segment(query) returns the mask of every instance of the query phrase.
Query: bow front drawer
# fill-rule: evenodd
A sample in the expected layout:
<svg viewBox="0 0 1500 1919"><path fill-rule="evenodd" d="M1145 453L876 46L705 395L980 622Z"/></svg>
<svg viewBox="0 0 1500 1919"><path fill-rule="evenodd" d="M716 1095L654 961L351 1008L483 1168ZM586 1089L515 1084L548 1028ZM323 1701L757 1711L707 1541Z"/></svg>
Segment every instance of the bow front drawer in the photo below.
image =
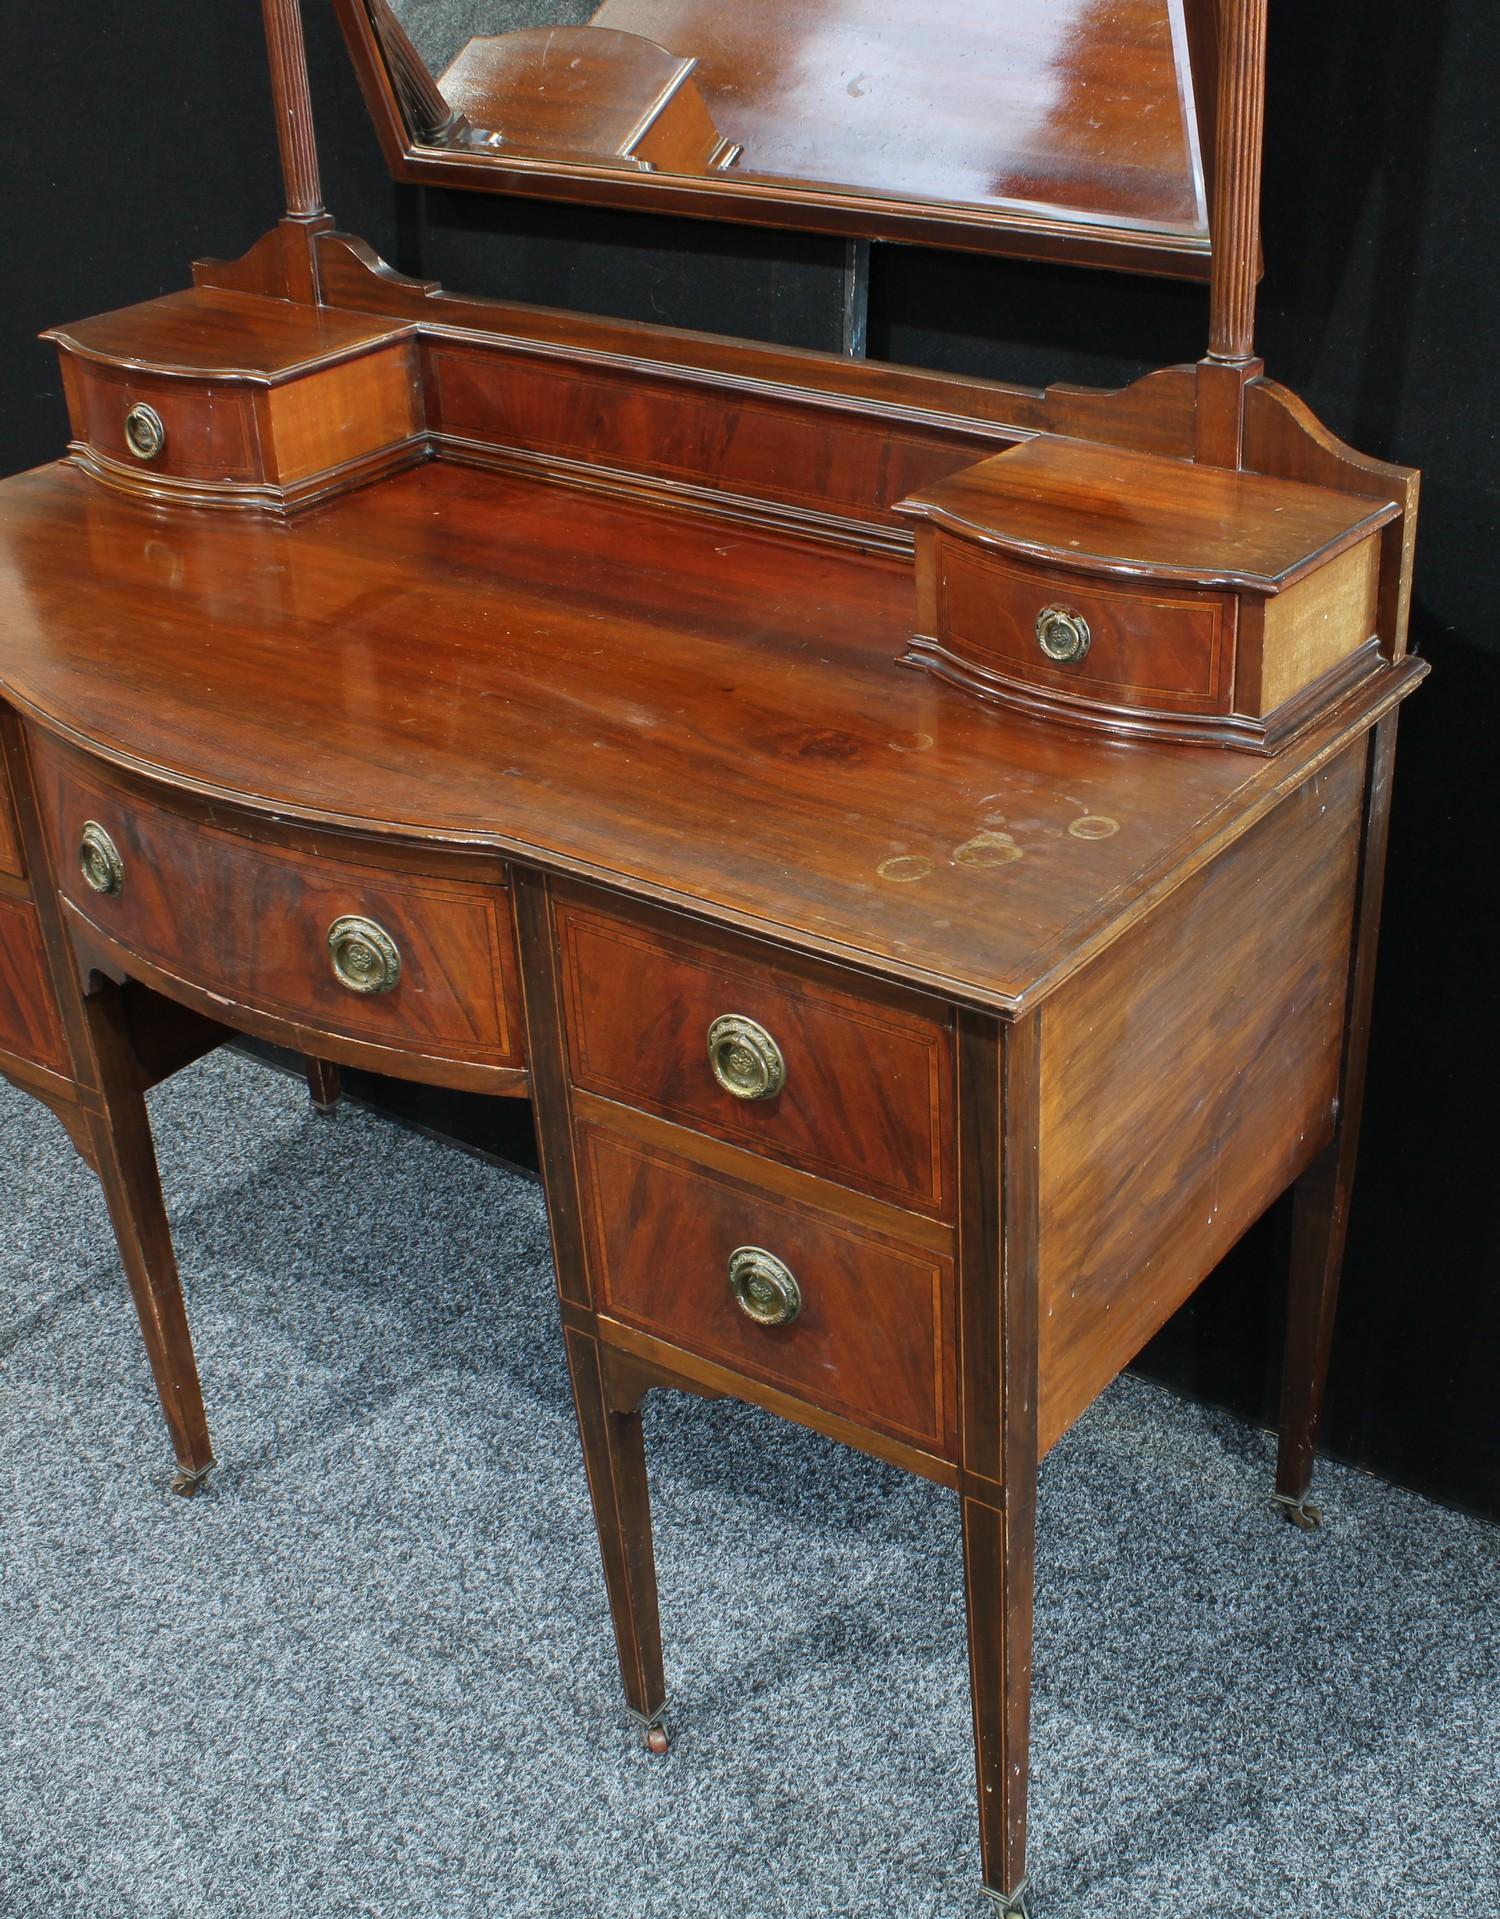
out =
<svg viewBox="0 0 1500 1919"><path fill-rule="evenodd" d="M1062 570L1013 562L939 535L935 544L938 641L985 672L1073 696L1122 707L1191 714L1216 714L1228 711L1232 679L1235 602L1223 593L1176 591L1158 585L1090 580Z"/></svg>
<svg viewBox="0 0 1500 1919"><path fill-rule="evenodd" d="M221 1018L260 1031L250 1014L289 1024L295 1032L267 1034L295 1045L303 1035L332 1037L484 1070L521 1065L522 1031L509 900L502 867L475 862L475 878L454 879L393 867L389 851L331 834L302 835L292 845L248 836L265 828L255 820L200 817L175 795L161 795L41 740L34 755L59 890L73 913L161 976L147 981L171 992L174 982L224 1003Z"/></svg>
<svg viewBox="0 0 1500 1919"><path fill-rule="evenodd" d="M928 1002L812 964L763 960L747 946L659 915L624 916L575 893L560 900L557 917L570 1070L574 1085L932 1217L951 1218L952 1061L950 1027Z"/></svg>

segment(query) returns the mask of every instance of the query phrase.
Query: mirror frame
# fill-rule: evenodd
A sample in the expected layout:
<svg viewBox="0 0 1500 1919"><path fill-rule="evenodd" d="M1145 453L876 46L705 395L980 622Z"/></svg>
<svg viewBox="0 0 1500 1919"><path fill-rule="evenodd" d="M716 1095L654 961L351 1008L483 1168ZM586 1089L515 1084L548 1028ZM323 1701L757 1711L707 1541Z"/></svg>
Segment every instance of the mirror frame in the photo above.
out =
<svg viewBox="0 0 1500 1919"><path fill-rule="evenodd" d="M397 181L585 205L973 251L1206 282L1213 273L1213 247L1209 237L1153 230L1088 215L880 195L831 185L721 175L693 176L633 172L604 163L564 161L421 144L415 137L366 0L333 1L389 171ZM1197 143L1207 204L1213 204L1216 141L1218 48L1223 0L1183 0L1194 85Z"/></svg>

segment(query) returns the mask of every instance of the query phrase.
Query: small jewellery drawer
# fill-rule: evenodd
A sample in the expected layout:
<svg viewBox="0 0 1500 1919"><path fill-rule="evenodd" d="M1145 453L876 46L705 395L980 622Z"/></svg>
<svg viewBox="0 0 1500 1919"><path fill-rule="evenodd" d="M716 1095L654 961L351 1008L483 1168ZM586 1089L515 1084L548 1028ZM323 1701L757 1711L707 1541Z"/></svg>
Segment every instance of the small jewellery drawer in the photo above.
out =
<svg viewBox="0 0 1500 1919"><path fill-rule="evenodd" d="M227 383L171 378L136 369L118 369L64 359L64 373L75 436L122 467L135 472L211 482L252 482L261 476L262 461L253 394L246 388Z"/></svg>
<svg viewBox="0 0 1500 1919"><path fill-rule="evenodd" d="M951 1261L794 1199L774 1197L747 1181L704 1168L665 1143L581 1122L575 1127L598 1309L641 1330L823 1408L934 1451L950 1454L953 1426L953 1293Z"/></svg>
<svg viewBox="0 0 1500 1919"><path fill-rule="evenodd" d="M345 839L307 840L295 846L265 843L150 798L48 743L38 742L35 759L60 892L72 907L114 942L167 977L229 1002L224 1017L233 1025L235 1007L327 1034L483 1068L521 1064L522 1032L508 893L492 879L456 881L366 864Z"/></svg>
<svg viewBox="0 0 1500 1919"><path fill-rule="evenodd" d="M761 961L729 939L683 934L658 915L624 918L574 896L565 896L556 907L570 1070L575 1085L914 1210L945 1218L952 1216L950 1027L921 1000L874 987L852 991L825 968Z"/></svg>
<svg viewBox="0 0 1500 1919"><path fill-rule="evenodd" d="M72 429L71 457L95 478L119 489L201 505L224 504L285 512L421 457L426 447L420 376L409 326L314 305L205 288L194 288L49 331L58 346Z"/></svg>
<svg viewBox="0 0 1500 1919"><path fill-rule="evenodd" d="M68 1071L67 1048L54 996L36 911L28 902L0 898L0 1051L64 1074Z"/></svg>
<svg viewBox="0 0 1500 1919"><path fill-rule="evenodd" d="M935 541L936 638L978 670L1110 704L1184 714L1216 714L1229 709L1233 675L1234 601L1227 595L1089 578L1061 569L1026 565L938 534Z"/></svg>

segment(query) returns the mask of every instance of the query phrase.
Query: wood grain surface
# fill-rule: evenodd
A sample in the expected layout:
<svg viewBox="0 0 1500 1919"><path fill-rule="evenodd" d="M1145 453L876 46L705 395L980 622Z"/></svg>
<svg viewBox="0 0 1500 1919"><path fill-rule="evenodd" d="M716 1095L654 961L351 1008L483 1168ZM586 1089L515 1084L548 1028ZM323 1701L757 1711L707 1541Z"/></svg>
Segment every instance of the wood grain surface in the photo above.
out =
<svg viewBox="0 0 1500 1919"><path fill-rule="evenodd" d="M760 963L741 946L692 935L690 925L608 909L597 899L564 895L557 909L568 1048L574 1084L895 1202L943 1217L952 1211L952 1059L948 1019L943 1008L871 986L854 995L847 976L786 960ZM711 1070L705 1037L712 1020L730 1013L752 1018L770 1033L785 1061L786 1085L771 1099L744 1100L723 1089Z"/></svg>
<svg viewBox="0 0 1500 1919"><path fill-rule="evenodd" d="M34 908L23 901L0 897L0 1051L60 1074L69 1073L69 1054L50 980L45 949Z"/></svg>
<svg viewBox="0 0 1500 1919"><path fill-rule="evenodd" d="M1051 1445L1331 1137L1339 1076L1362 807L1364 753L1356 746L1292 796L1277 813L1076 978L1049 1003L1042 1071L1040 1312L1041 1444Z"/></svg>
<svg viewBox="0 0 1500 1919"><path fill-rule="evenodd" d="M690 1140L662 1127L651 1142L588 1121L574 1129L599 1310L842 1415L951 1457L954 1447L952 1258L902 1243L751 1180L701 1169L689 1152ZM767 1328L750 1320L733 1300L727 1277L729 1255L740 1246L762 1247L790 1266L802 1289L802 1311L790 1325Z"/></svg>
<svg viewBox="0 0 1500 1919"><path fill-rule="evenodd" d="M163 514L108 493L63 467L0 483L0 688L31 716L189 791L419 844L437 838L491 848L631 890L783 942L1005 1011L1054 984L1423 677L1420 662L1391 669L1272 761L1178 746L1116 745L989 709L891 664L911 632L910 567L435 463L316 509L285 527L231 514Z"/></svg>
<svg viewBox="0 0 1500 1919"><path fill-rule="evenodd" d="M361 865L354 849L303 851L270 847L127 793L79 758L42 739L33 757L59 892L65 900L120 948L139 955L160 972L214 995L350 1038L488 1066L519 1066L522 1058L516 965L508 896L483 886ZM393 990L367 996L349 991L332 972L327 941L331 923L344 916L368 917L389 935L401 955L400 981ZM77 861L81 832L88 820L101 824L119 850L126 878L118 896L101 896L86 885Z"/></svg>

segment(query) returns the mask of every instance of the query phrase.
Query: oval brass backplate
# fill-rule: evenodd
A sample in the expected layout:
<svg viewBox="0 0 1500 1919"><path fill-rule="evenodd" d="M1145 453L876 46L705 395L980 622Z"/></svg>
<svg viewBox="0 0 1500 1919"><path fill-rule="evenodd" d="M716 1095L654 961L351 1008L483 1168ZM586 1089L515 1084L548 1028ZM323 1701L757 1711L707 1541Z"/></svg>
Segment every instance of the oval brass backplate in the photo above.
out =
<svg viewBox="0 0 1500 1919"><path fill-rule="evenodd" d="M760 1325L771 1327L790 1324L802 1310L801 1288L790 1268L773 1254L760 1247L742 1246L731 1252L728 1263L728 1281L736 1303L746 1315Z"/></svg>
<svg viewBox="0 0 1500 1919"><path fill-rule="evenodd" d="M1041 650L1048 659L1058 664L1076 664L1082 661L1089 651L1092 637L1088 622L1083 616L1063 607L1051 606L1042 610L1036 621L1036 635Z"/></svg>
<svg viewBox="0 0 1500 1919"><path fill-rule="evenodd" d="M132 454L141 461L148 462L157 458L165 448L166 430L158 412L146 403L136 403L126 414L124 430L126 442Z"/></svg>
<svg viewBox="0 0 1500 1919"><path fill-rule="evenodd" d="M707 1032L708 1055L712 1071L719 1084L736 1098L751 1101L771 1099L782 1090L786 1079L785 1061L775 1040L765 1028L745 1015L727 1014L714 1019Z"/></svg>
<svg viewBox="0 0 1500 1919"><path fill-rule="evenodd" d="M122 858L110 835L99 823L89 820L81 828L79 847L79 864L84 881L94 893L107 897L116 897L122 892L124 883L124 867Z"/></svg>
<svg viewBox="0 0 1500 1919"><path fill-rule="evenodd" d="M399 950L389 935L375 921L358 916L344 916L334 921L328 931L327 942L333 972L340 984L350 991L362 995L376 995L393 990L401 979L402 962Z"/></svg>

